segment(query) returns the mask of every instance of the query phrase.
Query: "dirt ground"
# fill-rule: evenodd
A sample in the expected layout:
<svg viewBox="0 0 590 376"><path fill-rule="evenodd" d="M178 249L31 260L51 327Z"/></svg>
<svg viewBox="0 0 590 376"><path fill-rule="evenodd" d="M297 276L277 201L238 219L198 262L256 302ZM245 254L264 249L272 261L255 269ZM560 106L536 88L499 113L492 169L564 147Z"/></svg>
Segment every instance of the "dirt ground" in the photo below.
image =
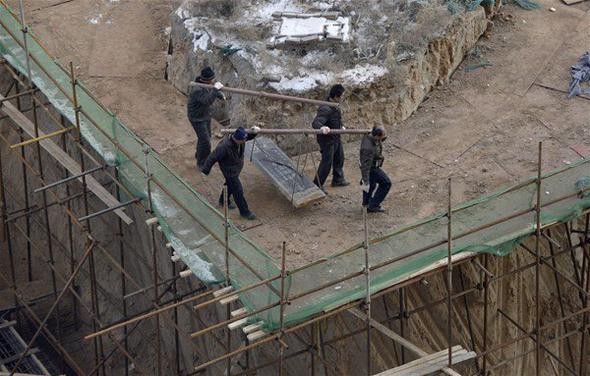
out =
<svg viewBox="0 0 590 376"><path fill-rule="evenodd" d="M483 39L455 73L450 83L436 89L413 116L399 124L390 124L385 168L395 184L385 204L387 214L370 216L370 236L377 236L445 209L448 177L453 181L453 202L457 203L477 197L535 174L538 142L543 141L543 167L545 171L568 164L584 156L590 149L589 127L590 98L567 99L565 92L569 83L569 68L589 47L590 2L568 7L558 0L541 0L542 10L527 11L510 4L497 19L489 39ZM196 172L194 156L195 135L185 116L186 98L164 80L166 58L168 17L179 1L159 0L75 0L63 3L57 0L26 0L26 14L34 32L62 63L74 62L82 81L132 129L162 155L164 159L198 191L216 203L222 179L217 170L205 179ZM345 173L352 184L345 188L328 188L329 196L317 205L295 210L263 174L248 163L242 175L248 202L260 219L253 222L241 221L235 211L232 216L251 238L277 258L283 240L288 243L288 265L295 267L342 250L363 240L362 231L357 142L346 145ZM305 171L312 177L314 168L309 162ZM491 66L472 69L483 62L489 62Z"/></svg>

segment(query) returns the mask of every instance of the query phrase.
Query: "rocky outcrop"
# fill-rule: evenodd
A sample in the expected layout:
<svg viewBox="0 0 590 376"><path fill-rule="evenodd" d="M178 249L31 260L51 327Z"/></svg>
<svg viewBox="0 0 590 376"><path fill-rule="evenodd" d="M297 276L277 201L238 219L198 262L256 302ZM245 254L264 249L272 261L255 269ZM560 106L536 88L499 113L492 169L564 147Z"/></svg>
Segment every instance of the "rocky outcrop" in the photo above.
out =
<svg viewBox="0 0 590 376"><path fill-rule="evenodd" d="M379 124L391 127L410 116L432 88L447 81L453 72L486 29L487 23L483 9L457 14L450 13L444 4L436 2L400 0L386 3L367 1L338 1L332 7L318 1L295 1L277 0L259 1L239 8L231 1L186 0L172 16L171 45L167 77L179 90L186 92L190 82L206 64L214 68L220 81L230 86L296 95L310 98L323 99L332 84L343 83L347 89L343 112L346 123L351 127L368 127ZM268 48L267 43L272 36L273 12L282 11L312 12L317 11L338 11L343 16L350 18L350 42L320 42L292 45L278 49ZM287 128L308 127L317 109L313 106L234 95L229 102L221 105L216 110L217 119L231 118L233 124L247 125L262 124L266 127ZM298 153L302 138L290 137L276 139L281 147L292 153Z"/></svg>

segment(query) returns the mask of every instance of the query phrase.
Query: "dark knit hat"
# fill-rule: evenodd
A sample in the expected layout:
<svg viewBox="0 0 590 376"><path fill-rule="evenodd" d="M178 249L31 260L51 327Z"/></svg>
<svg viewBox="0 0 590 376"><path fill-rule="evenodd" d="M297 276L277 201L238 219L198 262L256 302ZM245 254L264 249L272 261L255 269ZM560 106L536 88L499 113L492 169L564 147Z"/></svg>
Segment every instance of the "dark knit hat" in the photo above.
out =
<svg viewBox="0 0 590 376"><path fill-rule="evenodd" d="M233 136L234 139L238 141L243 141L247 140L248 133L247 132L243 127L238 127L234 133Z"/></svg>
<svg viewBox="0 0 590 376"><path fill-rule="evenodd" d="M201 71L200 78L207 81L211 80L215 78L215 73L212 68L208 67L206 67Z"/></svg>

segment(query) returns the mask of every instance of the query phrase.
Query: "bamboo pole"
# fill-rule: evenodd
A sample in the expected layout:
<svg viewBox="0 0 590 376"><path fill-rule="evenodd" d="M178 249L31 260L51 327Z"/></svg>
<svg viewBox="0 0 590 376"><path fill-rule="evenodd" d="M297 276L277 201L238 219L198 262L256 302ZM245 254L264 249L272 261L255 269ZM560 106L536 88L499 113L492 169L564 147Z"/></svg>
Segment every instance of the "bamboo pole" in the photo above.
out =
<svg viewBox="0 0 590 376"><path fill-rule="evenodd" d="M16 144L10 145L10 148L13 149L25 146L34 143L50 138L57 136L70 131L73 129L71 128L65 128L49 133L45 134L41 136L30 139Z"/></svg>
<svg viewBox="0 0 590 376"><path fill-rule="evenodd" d="M221 91L237 94L241 94L246 95L286 101L291 101L309 104L320 105L325 105L333 107L338 107L339 103L336 102L324 101L292 96L270 93L260 91L256 91L244 89L234 88L224 86ZM212 85L196 82L190 82L189 85L192 86L196 86L208 89L215 89L214 85Z"/></svg>

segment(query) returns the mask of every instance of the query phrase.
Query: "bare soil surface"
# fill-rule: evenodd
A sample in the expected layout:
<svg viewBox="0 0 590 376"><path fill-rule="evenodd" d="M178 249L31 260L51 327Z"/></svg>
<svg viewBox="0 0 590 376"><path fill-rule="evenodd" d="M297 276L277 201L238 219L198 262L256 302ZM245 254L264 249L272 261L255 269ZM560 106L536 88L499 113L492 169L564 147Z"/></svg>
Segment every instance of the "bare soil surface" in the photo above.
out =
<svg viewBox="0 0 590 376"><path fill-rule="evenodd" d="M529 12L509 4L497 19L489 39L483 39L455 73L450 83L436 89L415 114L401 124L389 124L385 167L395 184L385 204L387 214L370 216L370 236L377 236L445 209L448 177L453 179L453 202L457 203L486 194L535 174L538 142L543 141L543 171L559 167L583 157L590 148L589 127L590 99L581 97L567 99L569 68L588 48L590 16L587 2L568 7L558 0L541 0L544 9ZM217 202L222 180L217 170L205 179L196 171L194 156L195 135L185 115L186 98L164 80L167 44L166 27L178 1L156 0L76 0L58 5L58 0L29 0L25 2L27 17L35 33L62 63L74 62L83 82L132 129L162 155L165 160L198 191L213 202ZM295 267L342 250L362 240L361 190L359 186L358 143L346 144L345 174L352 184L344 188L328 188L329 195L323 202L296 211L263 174L248 162L242 176L249 205L260 219L253 222L242 221L234 211L232 217L254 241L278 258L282 241L288 241L288 266ZM313 176L313 165L309 157L305 172ZM476 69L476 65L486 61L492 65Z"/></svg>

